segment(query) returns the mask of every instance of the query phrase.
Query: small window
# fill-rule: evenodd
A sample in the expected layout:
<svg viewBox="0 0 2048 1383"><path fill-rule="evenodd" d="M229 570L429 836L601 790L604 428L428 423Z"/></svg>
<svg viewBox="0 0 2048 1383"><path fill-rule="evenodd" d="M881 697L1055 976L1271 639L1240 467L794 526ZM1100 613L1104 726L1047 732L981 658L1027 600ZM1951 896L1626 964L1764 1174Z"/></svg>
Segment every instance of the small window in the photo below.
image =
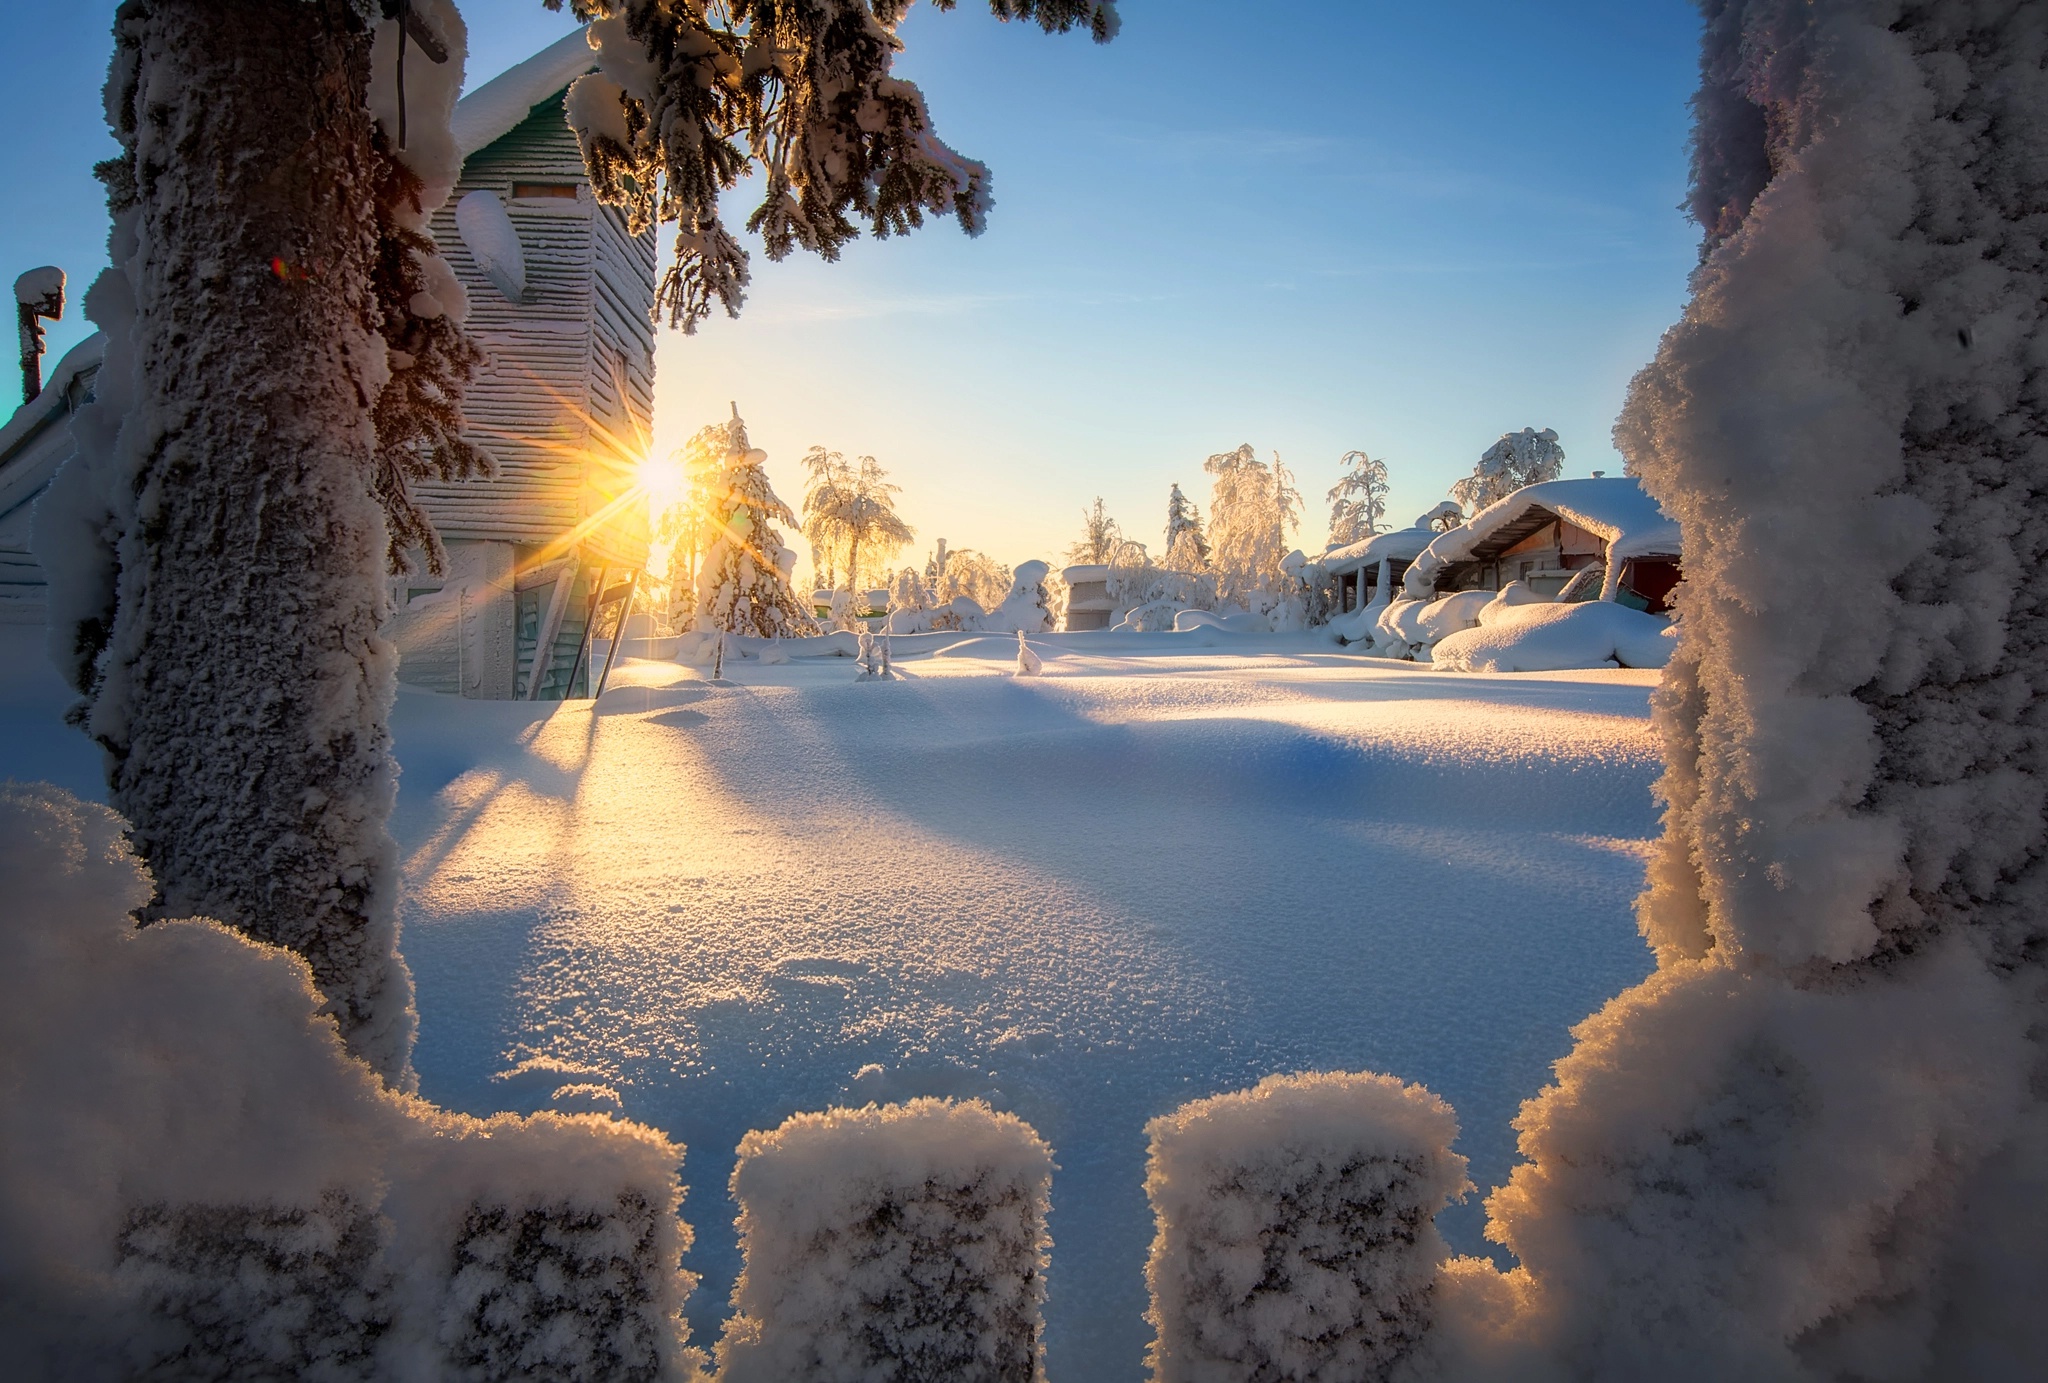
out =
<svg viewBox="0 0 2048 1383"><path fill-rule="evenodd" d="M580 184L575 183L514 182L511 195L515 199L535 199L556 198L573 200L577 198Z"/></svg>

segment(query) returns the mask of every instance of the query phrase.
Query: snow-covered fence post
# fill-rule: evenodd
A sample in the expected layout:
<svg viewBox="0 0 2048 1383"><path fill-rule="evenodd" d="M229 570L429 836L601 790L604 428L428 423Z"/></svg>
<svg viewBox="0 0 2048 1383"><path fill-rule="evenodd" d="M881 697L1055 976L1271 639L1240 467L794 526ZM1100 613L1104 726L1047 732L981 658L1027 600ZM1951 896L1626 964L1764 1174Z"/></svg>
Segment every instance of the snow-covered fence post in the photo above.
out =
<svg viewBox="0 0 2048 1383"><path fill-rule="evenodd" d="M799 1383L803 1380L945 1380L949 1383L1030 1383L1039 1377L1052 1152L1026 1123L979 1103L926 1099L904 1105L798 1114L775 1130L747 1134L732 1179L745 1264L719 1353L721 1383Z"/></svg>
<svg viewBox="0 0 2048 1383"><path fill-rule="evenodd" d="M0 1041L0 1373L7 1377L550 1380L689 1380L702 1358L688 1347L681 1307L695 1281L679 1268L690 1230L679 1218L681 1149L654 1130L590 1114L469 1119L390 1090L345 1051L302 958L198 919L135 927L130 912L153 892L115 814L46 786L0 788Z"/></svg>
<svg viewBox="0 0 2048 1383"><path fill-rule="evenodd" d="M1269 1078L1253 1089L1199 1100L1151 1122L1147 1190L1159 1224L1147 1269L1156 1339L1150 1357L1155 1383L1229 1378L1356 1383L1384 1379L1430 1328L1432 1287L1447 1251L1432 1222L1438 1210L1466 1190L1465 1159L1449 1150L1458 1128L1452 1108L1423 1088L1376 1074L1319 1073Z"/></svg>

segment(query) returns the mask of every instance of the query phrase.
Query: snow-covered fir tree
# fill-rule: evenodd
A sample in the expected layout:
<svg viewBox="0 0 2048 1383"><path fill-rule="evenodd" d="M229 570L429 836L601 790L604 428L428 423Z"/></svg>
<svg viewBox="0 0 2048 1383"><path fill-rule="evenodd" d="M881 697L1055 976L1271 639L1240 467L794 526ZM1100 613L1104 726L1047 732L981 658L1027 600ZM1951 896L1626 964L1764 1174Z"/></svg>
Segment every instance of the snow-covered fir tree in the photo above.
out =
<svg viewBox="0 0 2048 1383"><path fill-rule="evenodd" d="M1554 430L1525 428L1518 432L1505 434L1480 456L1472 475L1452 484L1451 496L1472 514L1528 485L1560 477L1565 455Z"/></svg>
<svg viewBox="0 0 2048 1383"><path fill-rule="evenodd" d="M914 530L895 512L895 498L901 488L886 479L887 472L872 455L850 461L842 454L815 445L804 458L807 480L801 528L813 547L814 565L822 558L827 582L853 592L864 592L889 579L891 557L914 538Z"/></svg>
<svg viewBox="0 0 2048 1383"><path fill-rule="evenodd" d="M1179 569L1198 570L1207 563L1209 548L1199 507L1187 500L1176 482L1170 489L1164 547L1169 563L1175 562L1176 551L1193 554L1193 564Z"/></svg>
<svg viewBox="0 0 2048 1383"><path fill-rule="evenodd" d="M380 633L393 550L436 545L407 489L416 477L472 474L487 461L459 438L460 390L478 360L461 335L463 296L424 229L460 169L447 118L460 87L466 36L452 0L127 3L119 7L105 107L121 152L102 166L114 220L108 269L86 300L108 343L95 403L75 420L80 451L45 503L53 654L85 699L78 719L108 751L110 791L160 889L149 916L207 914L306 955L349 1044L396 1084L410 1081L411 985L396 951L396 860L385 826L394 791L387 724L397 661ZM571 0L597 44L601 72L577 81L569 103L599 199L624 206L634 233L657 221L678 223L677 257L659 286L670 320L691 327L715 301L738 310L746 257L720 220L719 197L755 165L766 198L751 220L776 259L798 245L830 258L865 225L879 235L905 232L938 213L978 233L988 209L987 170L938 141L920 91L892 73L900 3L674 5L663 0ZM1117 28L1112 0L992 0L995 14L1108 40ZM398 86L401 20L412 55Z"/></svg>
<svg viewBox="0 0 2048 1383"><path fill-rule="evenodd" d="M1331 506L1329 544L1333 546L1344 546L1381 532L1390 485L1385 460L1373 458L1360 449L1345 452L1339 463L1344 470L1339 481L1326 494Z"/></svg>
<svg viewBox="0 0 2048 1383"><path fill-rule="evenodd" d="M1215 576L1218 599L1255 611L1272 603L1291 582L1281 565L1291 548L1289 533L1299 523L1301 498L1277 452L1271 467L1259 460L1249 443L1232 451L1213 455L1204 464L1214 478L1208 530L1209 564Z"/></svg>
<svg viewBox="0 0 2048 1383"><path fill-rule="evenodd" d="M766 453L750 446L746 429L735 405L731 419L717 428L722 434L719 465L703 487L713 527L695 582L693 625L697 629L739 633L763 638L810 635L818 630L807 601L800 599L790 583L797 555L785 545L775 523L794 525L796 517L774 492L765 471Z"/></svg>

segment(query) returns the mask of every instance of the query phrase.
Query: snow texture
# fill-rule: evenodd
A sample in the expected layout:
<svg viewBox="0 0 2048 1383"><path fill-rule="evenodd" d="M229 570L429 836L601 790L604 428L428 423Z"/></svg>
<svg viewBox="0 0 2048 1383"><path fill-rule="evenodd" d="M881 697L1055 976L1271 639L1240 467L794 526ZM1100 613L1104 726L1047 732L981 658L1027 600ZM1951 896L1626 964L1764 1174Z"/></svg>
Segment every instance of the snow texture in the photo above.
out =
<svg viewBox="0 0 2048 1383"><path fill-rule="evenodd" d="M1668 662L1674 647L1673 626L1663 619L1617 604L1596 601L1565 604L1546 601L1523 603L1507 602L1506 591L1480 611L1478 626L1447 635L1430 650L1433 666L1452 671L1531 672L1606 666L1661 668Z"/></svg>
<svg viewBox="0 0 2048 1383"><path fill-rule="evenodd" d="M1151 1357L1155 1383L1222 1383L1250 1379L1292 1383L1371 1383L1384 1379L1430 1330L1432 1285L1447 1250L1432 1221L1440 1208L1469 1190L1465 1159L1449 1150L1458 1128L1451 1107L1425 1090L1384 1075L1323 1073L1268 1078L1251 1090L1199 1100L1149 1123L1150 1155L1146 1185L1159 1224L1147 1270L1156 1340Z"/></svg>
<svg viewBox="0 0 2048 1383"><path fill-rule="evenodd" d="M1680 528L1643 489L1639 481L1624 476L1550 481L1526 486L1474 514L1467 522L1435 537L1407 570L1403 586L1411 599L1427 600L1433 592L1437 575L1445 566L1466 559L1482 541L1537 505L1608 542L1608 579L1601 598L1613 599L1622 561L1635 556L1679 556L1683 551Z"/></svg>
<svg viewBox="0 0 2048 1383"><path fill-rule="evenodd" d="M212 915L307 956L351 1044L403 1085L413 1028L409 977L396 953L396 863L384 825L395 783L385 722L396 656L381 637L387 528L374 486L376 437L363 401L378 399L391 375L370 286L374 240L367 223L312 211L342 195L370 206L376 171L368 113L349 94L367 76L368 42L326 33L311 40L282 12L226 29L183 7L123 9L107 92L108 115L125 153L110 166L111 266L87 294L87 311L109 336L95 400L72 420L78 451L51 487L36 543L51 579L51 652L82 694L82 727L107 750L113 802L129 820L161 892L150 916ZM278 71L244 101L217 101L213 92L242 82L247 51L262 52ZM326 159L281 192L271 173L310 149ZM304 277L314 262L332 279L316 292Z"/></svg>
<svg viewBox="0 0 2048 1383"><path fill-rule="evenodd" d="M180 1377L649 1379L687 1376L697 1357L685 1348L679 1309L693 1282L678 1269L689 1231L677 1217L679 1148L651 1130L588 1116L465 1118L393 1092L344 1051L302 959L201 919L136 926L129 914L154 892L114 813L49 787L0 787L0 887L11 903L0 924L0 1045L10 1056L0 1080L0 1353L22 1377Z"/></svg>
<svg viewBox="0 0 2048 1383"><path fill-rule="evenodd" d="M732 1179L745 1267L733 1294L734 1315L718 1348L721 1383L898 1383L942 1379L952 1383L1030 1383L1039 1379L1052 1155L1030 1126L981 1102L923 1098L904 1104L795 1115L775 1130L747 1134Z"/></svg>

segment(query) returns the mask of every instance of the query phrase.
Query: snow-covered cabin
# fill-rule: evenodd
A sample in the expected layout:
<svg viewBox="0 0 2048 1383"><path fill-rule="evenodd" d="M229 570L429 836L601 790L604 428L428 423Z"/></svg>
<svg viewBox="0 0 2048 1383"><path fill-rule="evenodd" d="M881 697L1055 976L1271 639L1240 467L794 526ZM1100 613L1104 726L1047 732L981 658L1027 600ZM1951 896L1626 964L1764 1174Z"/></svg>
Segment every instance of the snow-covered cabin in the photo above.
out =
<svg viewBox="0 0 2048 1383"><path fill-rule="evenodd" d="M1584 568L1603 568L1599 597L1659 614L1668 608L1668 596L1681 578L1682 548L1680 529L1633 478L1597 477L1557 480L1530 485L1485 508L1464 525L1436 536L1404 572L1404 594L1417 601L1463 590L1498 590L1519 580L1541 595L1556 595Z"/></svg>
<svg viewBox="0 0 2048 1383"><path fill-rule="evenodd" d="M1330 549L1317 560L1338 596L1335 615L1353 612L1379 600L1391 599L1410 565L1437 536L1433 530L1420 526L1376 534L1356 542Z"/></svg>
<svg viewBox="0 0 2048 1383"><path fill-rule="evenodd" d="M562 105L570 82L595 68L594 54L579 30L478 88L457 102L451 126L465 163L456 190L432 220L436 241L470 296L468 328L491 358L464 398L468 433L499 462L495 479L421 486L421 498L449 552L446 579L402 578L393 585L402 681L480 699L549 699L586 694L592 679L590 635L638 579L647 557L646 511L634 475L652 432L654 235L630 236L619 210L596 203Z"/></svg>
<svg viewBox="0 0 2048 1383"><path fill-rule="evenodd" d="M73 448L67 421L91 396L104 351L104 339L96 334L71 349L50 374L36 398L24 404L0 430L0 623L41 624L47 617L47 578L30 548L34 501L44 492Z"/></svg>

